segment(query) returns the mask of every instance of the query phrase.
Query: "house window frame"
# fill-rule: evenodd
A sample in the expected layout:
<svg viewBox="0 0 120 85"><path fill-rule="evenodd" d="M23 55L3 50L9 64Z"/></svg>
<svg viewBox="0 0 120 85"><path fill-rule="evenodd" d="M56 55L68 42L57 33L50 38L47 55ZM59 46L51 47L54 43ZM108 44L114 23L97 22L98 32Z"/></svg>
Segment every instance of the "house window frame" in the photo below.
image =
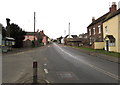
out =
<svg viewBox="0 0 120 85"><path fill-rule="evenodd" d="M89 29L89 35L91 35L91 29Z"/></svg>
<svg viewBox="0 0 120 85"><path fill-rule="evenodd" d="M90 36L90 41L89 43L91 46L92 42L92 38Z"/></svg>
<svg viewBox="0 0 120 85"><path fill-rule="evenodd" d="M95 35L96 34L95 31L95 26L93 29L93 34Z"/></svg>
<svg viewBox="0 0 120 85"><path fill-rule="evenodd" d="M98 33L101 34L101 25L98 25Z"/></svg>
<svg viewBox="0 0 120 85"><path fill-rule="evenodd" d="M109 46L111 46L115 47L115 40L110 40L109 42Z"/></svg>

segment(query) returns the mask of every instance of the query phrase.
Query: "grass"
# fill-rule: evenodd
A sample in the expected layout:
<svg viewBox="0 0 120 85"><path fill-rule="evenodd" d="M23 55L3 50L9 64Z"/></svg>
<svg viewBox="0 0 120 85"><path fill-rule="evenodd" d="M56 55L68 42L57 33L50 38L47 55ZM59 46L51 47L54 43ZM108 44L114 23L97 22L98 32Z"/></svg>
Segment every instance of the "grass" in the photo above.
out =
<svg viewBox="0 0 120 85"><path fill-rule="evenodd" d="M120 53L114 52L110 52L103 50L96 50L91 48L81 47L71 46L77 48L91 52L93 52L103 54L111 56L120 58Z"/></svg>

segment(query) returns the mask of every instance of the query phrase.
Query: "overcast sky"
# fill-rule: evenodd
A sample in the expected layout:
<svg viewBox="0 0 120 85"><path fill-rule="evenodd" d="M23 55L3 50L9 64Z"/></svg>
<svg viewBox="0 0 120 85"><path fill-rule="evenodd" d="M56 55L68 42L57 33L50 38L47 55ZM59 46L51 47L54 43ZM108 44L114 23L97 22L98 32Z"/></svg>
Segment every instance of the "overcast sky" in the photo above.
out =
<svg viewBox="0 0 120 85"><path fill-rule="evenodd" d="M111 6L112 2L116 2L117 6L120 0L0 0L0 23L2 23L5 28L6 24L6 18L10 18L11 19L11 23L15 23L19 25L23 30L28 31L34 31L34 20L33 22L34 16L34 12L36 12L36 31L37 29L42 30L44 30L45 34L49 36L51 38L56 38L62 36L60 35L64 36L65 34L65 29L66 31L66 36L68 33L68 24L70 21L71 25L71 34L75 34L78 35L82 33L86 33L87 31L87 27L92 21L92 19L93 15L96 19L109 11L109 6Z"/></svg>

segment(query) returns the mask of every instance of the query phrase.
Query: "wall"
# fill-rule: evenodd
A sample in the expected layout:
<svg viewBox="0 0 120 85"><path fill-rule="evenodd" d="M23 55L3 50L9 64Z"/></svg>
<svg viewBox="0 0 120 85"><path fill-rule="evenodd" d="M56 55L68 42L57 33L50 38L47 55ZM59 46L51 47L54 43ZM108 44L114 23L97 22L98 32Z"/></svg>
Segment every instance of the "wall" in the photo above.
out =
<svg viewBox="0 0 120 85"><path fill-rule="evenodd" d="M120 52L120 13L118 16L118 22L119 20L118 24L119 22L118 27L118 52Z"/></svg>
<svg viewBox="0 0 120 85"><path fill-rule="evenodd" d="M2 45L2 25L0 23L0 45Z"/></svg>
<svg viewBox="0 0 120 85"><path fill-rule="evenodd" d="M109 47L110 51L113 51L118 52L118 49L120 49L119 39L120 40L119 38L118 40L118 33L119 35L118 30L118 16L116 16L103 23L103 36L105 39L106 35L112 35L113 35L116 40L115 43L115 47ZM108 30L108 34L106 34L105 28L107 25ZM114 23L113 24L113 22L114 22ZM120 29L119 28L119 30L120 30ZM119 50L119 52L120 52L120 51Z"/></svg>
<svg viewBox="0 0 120 85"><path fill-rule="evenodd" d="M104 42L94 42L94 49L103 49L104 47Z"/></svg>

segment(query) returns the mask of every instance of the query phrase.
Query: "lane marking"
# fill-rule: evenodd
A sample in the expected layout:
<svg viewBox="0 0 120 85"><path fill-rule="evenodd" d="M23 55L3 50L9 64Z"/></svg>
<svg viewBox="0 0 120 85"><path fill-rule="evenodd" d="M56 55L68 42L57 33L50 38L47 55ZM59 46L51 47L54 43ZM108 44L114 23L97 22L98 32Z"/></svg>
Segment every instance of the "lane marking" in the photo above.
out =
<svg viewBox="0 0 120 85"><path fill-rule="evenodd" d="M49 81L45 79L45 81L49 84L51 83Z"/></svg>
<svg viewBox="0 0 120 85"><path fill-rule="evenodd" d="M96 70L109 76L117 80L120 80L120 77L114 74L104 70L93 65L85 62L81 62ZM80 59L65 51L60 47L56 44L55 43L53 44L61 50L61 51L75 59L80 61Z"/></svg>
<svg viewBox="0 0 120 85"><path fill-rule="evenodd" d="M47 75L48 74L48 70L46 69L44 69L44 71Z"/></svg>

